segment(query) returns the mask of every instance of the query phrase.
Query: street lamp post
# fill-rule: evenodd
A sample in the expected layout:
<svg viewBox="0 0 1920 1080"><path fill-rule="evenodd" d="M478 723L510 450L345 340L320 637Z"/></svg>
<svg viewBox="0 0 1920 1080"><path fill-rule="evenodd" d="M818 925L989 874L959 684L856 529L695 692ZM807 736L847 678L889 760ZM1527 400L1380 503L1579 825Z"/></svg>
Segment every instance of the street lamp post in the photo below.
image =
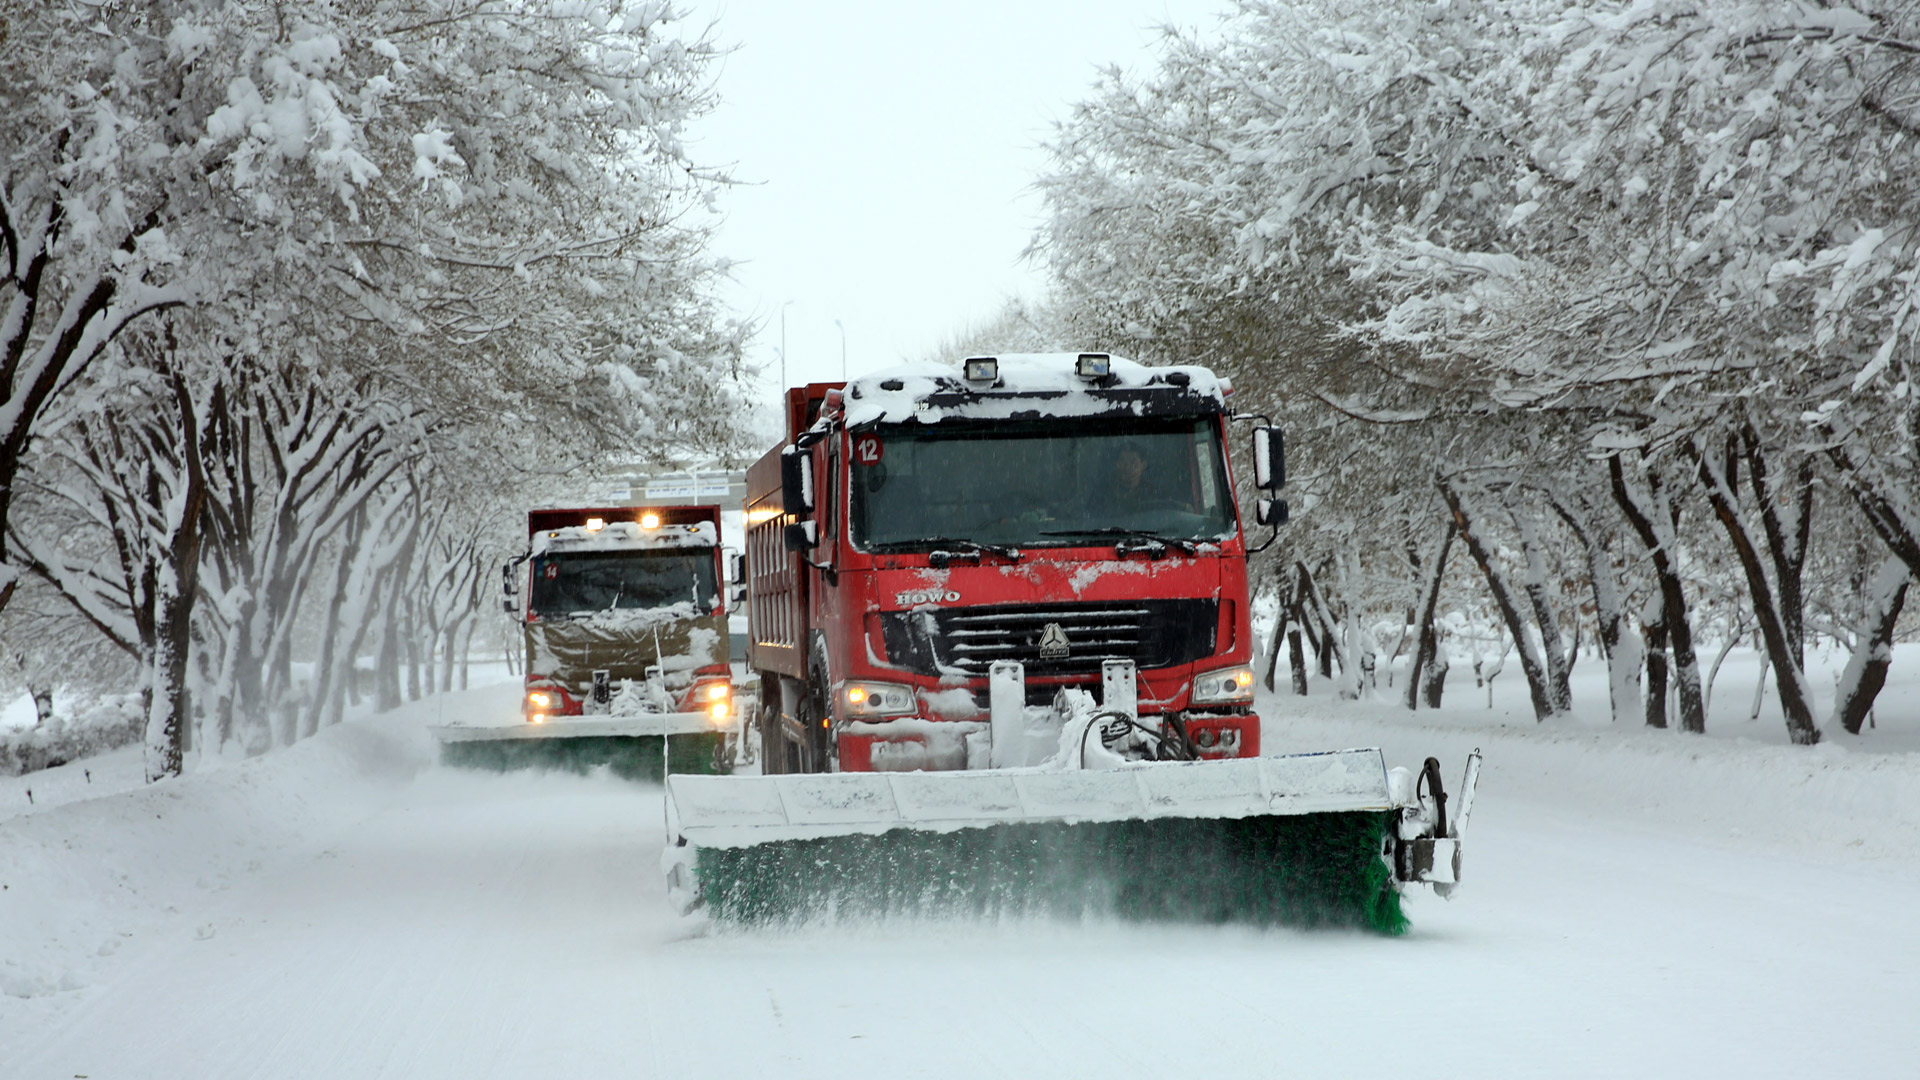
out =
<svg viewBox="0 0 1920 1080"><path fill-rule="evenodd" d="M783 303L780 310L781 339L780 350L781 374L779 391L783 397L787 388L787 377L786 368L787 354L786 309L796 301L788 300Z"/></svg>

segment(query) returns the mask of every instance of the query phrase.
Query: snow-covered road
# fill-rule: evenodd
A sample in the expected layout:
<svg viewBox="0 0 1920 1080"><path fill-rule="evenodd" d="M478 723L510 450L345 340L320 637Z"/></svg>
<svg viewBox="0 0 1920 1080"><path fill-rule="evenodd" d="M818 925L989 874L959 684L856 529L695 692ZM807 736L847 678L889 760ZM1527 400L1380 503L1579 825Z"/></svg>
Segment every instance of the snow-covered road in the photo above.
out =
<svg viewBox="0 0 1920 1080"><path fill-rule="evenodd" d="M660 791L608 779L425 771L410 779L361 779L361 794L326 802L304 838L159 908L118 951L66 981L76 989L0 998L0 1075L12 1080L91 1078L887 1077L1596 1076L1908 1076L1920 1051L1920 874L1908 860L1825 857L1745 838L1722 843L1540 793L1539 785L1498 783L1492 764L1470 837L1469 885L1450 905L1422 895L1408 905L1416 927L1406 939L1245 929L1035 923L894 925L715 934L666 910L658 874Z"/></svg>

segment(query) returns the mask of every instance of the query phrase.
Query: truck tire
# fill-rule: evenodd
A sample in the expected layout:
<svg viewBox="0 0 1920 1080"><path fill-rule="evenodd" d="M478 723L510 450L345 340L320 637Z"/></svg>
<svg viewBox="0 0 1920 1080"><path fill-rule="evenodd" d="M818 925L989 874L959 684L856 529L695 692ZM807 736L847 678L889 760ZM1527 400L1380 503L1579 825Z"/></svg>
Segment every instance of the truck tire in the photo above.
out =
<svg viewBox="0 0 1920 1080"><path fill-rule="evenodd" d="M761 690L757 720L759 732L762 774L772 775L784 772L787 761L783 713L780 689L782 678L772 672L759 672Z"/></svg>
<svg viewBox="0 0 1920 1080"><path fill-rule="evenodd" d="M795 712L795 720L806 734L802 739L789 743L789 749L794 772L814 773L824 771L820 766L820 757L817 737L813 734L819 725L820 710L818 696L814 691L813 681L809 680L800 696Z"/></svg>
<svg viewBox="0 0 1920 1080"><path fill-rule="evenodd" d="M804 699L806 715L804 725L808 735L806 742L808 761L806 771L817 773L836 771L835 747L830 725L832 713L829 699L831 680L826 644L823 636L815 634L810 652L808 670L809 674Z"/></svg>

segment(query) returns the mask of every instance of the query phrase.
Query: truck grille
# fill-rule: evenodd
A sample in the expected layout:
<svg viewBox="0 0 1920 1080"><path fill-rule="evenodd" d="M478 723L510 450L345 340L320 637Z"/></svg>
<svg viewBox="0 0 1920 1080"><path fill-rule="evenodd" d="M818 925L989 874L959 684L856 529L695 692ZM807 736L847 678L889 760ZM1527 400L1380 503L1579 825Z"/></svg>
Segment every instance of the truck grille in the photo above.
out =
<svg viewBox="0 0 1920 1080"><path fill-rule="evenodd" d="M886 613L881 617L884 640L890 662L921 674L934 675L953 670L984 678L994 660L1019 660L1029 677L1098 675L1103 660L1130 659L1140 668L1156 668L1191 662L1214 653L1218 611L1216 601L1184 599L952 608Z"/></svg>

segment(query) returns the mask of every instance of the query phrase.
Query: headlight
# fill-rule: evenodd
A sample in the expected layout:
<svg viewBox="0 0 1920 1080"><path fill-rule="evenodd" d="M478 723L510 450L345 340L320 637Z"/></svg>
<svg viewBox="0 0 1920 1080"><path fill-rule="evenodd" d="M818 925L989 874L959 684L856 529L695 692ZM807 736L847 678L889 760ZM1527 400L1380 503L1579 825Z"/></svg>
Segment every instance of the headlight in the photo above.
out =
<svg viewBox="0 0 1920 1080"><path fill-rule="evenodd" d="M712 683L705 688L705 697L710 701L720 701L730 696L730 685L725 683Z"/></svg>
<svg viewBox="0 0 1920 1080"><path fill-rule="evenodd" d="M726 722L730 711L728 702L720 701L711 705L708 710L711 721L717 724Z"/></svg>
<svg viewBox="0 0 1920 1080"><path fill-rule="evenodd" d="M530 710L548 710L558 707L557 695L549 691L536 690L527 692L526 699L527 705Z"/></svg>
<svg viewBox="0 0 1920 1080"><path fill-rule="evenodd" d="M1191 700L1193 705L1242 703L1251 702L1254 696L1254 677L1250 665L1241 665L1205 673L1195 679Z"/></svg>
<svg viewBox="0 0 1920 1080"><path fill-rule="evenodd" d="M914 714L918 708L913 690L907 686L889 683L864 681L846 683L841 691L848 715L857 718L881 717Z"/></svg>

